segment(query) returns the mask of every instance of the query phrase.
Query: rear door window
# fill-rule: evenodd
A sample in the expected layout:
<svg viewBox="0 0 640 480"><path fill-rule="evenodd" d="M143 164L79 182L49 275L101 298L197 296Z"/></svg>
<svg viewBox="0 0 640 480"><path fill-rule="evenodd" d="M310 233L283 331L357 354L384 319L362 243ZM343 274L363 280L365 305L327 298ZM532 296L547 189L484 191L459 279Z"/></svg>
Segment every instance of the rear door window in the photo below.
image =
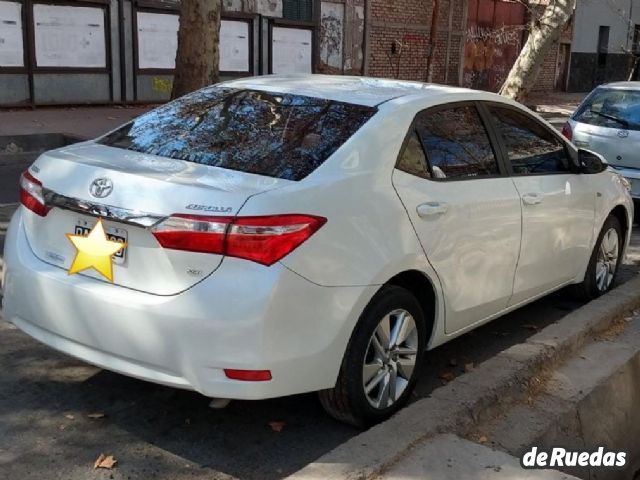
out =
<svg viewBox="0 0 640 480"><path fill-rule="evenodd" d="M430 173L428 167L426 158L420 139L416 131L412 130L406 143L406 145L397 163L397 168L407 173L424 178L430 178Z"/></svg>
<svg viewBox="0 0 640 480"><path fill-rule="evenodd" d="M475 106L469 105L421 112L416 119L416 126L425 149L431 172L431 177L435 179L461 179L476 178L499 175L500 173L498 162L485 128Z"/></svg>
<svg viewBox="0 0 640 480"><path fill-rule="evenodd" d="M495 107L488 108L502 136L514 175L533 175L563 173L571 173L570 161L565 145L557 136L541 123L525 114L512 109Z"/></svg>
<svg viewBox="0 0 640 480"><path fill-rule="evenodd" d="M250 173L298 181L307 176L323 163L376 113L376 108L305 96L219 87L209 87L167 104L136 119L100 140L104 145Z"/></svg>

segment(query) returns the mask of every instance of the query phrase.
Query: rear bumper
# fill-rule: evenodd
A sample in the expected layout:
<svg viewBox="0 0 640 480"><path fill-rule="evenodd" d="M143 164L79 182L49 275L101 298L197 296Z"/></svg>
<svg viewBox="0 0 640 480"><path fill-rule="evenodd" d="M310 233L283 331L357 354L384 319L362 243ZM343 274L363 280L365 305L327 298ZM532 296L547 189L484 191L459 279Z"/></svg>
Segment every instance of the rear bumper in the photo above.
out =
<svg viewBox="0 0 640 480"><path fill-rule="evenodd" d="M157 296L112 285L80 275L69 276L64 270L41 261L32 253L25 236L20 211L10 223L5 246L4 318L34 338L56 349L103 368L164 385L195 390L207 396L237 399L263 399L328 388L334 386L347 343L358 316L375 291L376 287L322 287L311 283L279 264L269 267L235 259L226 258L216 273L187 291L175 296ZM246 382L226 379L224 368L272 371L272 381Z"/></svg>

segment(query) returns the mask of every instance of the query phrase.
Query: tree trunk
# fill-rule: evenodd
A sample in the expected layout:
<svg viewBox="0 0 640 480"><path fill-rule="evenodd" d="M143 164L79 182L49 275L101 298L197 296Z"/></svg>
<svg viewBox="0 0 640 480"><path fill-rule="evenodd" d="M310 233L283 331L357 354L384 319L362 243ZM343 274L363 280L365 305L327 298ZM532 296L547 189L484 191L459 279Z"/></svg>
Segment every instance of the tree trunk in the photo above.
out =
<svg viewBox="0 0 640 480"><path fill-rule="evenodd" d="M551 47L560 37L575 8L576 0L550 0L549 4L545 9L540 18L534 18L529 36L501 89L500 94L518 101L524 101L527 95L534 86L539 74L545 58Z"/></svg>
<svg viewBox="0 0 640 480"><path fill-rule="evenodd" d="M221 0L181 0L178 40L178 46L176 60L176 69L172 93L172 98L176 98L219 81L219 41L221 6Z"/></svg>

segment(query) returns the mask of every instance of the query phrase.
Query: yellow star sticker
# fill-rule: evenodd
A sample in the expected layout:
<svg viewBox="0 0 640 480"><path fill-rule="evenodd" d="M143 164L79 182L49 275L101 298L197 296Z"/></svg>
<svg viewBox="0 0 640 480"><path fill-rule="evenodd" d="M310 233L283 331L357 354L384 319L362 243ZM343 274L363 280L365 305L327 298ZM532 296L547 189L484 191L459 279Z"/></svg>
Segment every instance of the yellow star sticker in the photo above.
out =
<svg viewBox="0 0 640 480"><path fill-rule="evenodd" d="M119 251L126 247L126 243L122 243L107 239L101 217L87 236L67 234L66 235L76 249L76 255L72 264L69 269L68 274L71 275L90 268L93 268L111 282L113 282L112 256Z"/></svg>

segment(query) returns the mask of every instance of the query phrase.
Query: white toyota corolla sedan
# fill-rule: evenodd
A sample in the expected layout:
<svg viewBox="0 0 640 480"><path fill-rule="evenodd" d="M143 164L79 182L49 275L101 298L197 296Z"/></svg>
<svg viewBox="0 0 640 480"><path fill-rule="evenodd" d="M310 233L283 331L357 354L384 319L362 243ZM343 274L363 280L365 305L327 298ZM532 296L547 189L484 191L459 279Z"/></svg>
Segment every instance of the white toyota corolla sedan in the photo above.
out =
<svg viewBox="0 0 640 480"><path fill-rule="evenodd" d="M43 154L21 177L21 206L10 223L5 246L4 317L29 335L54 348L104 368L149 381L194 391L219 399L265 399L316 390L331 416L360 426L385 419L407 402L424 360L424 352L553 291L572 284L587 298L597 297L611 288L629 240L633 206L626 181L608 168L597 154L577 150L546 122L518 104L494 94L448 87L378 79L302 75L243 79L206 88L158 108L100 138ZM108 237L128 244L113 260L113 284L91 269L71 276L68 272L76 250L65 234L88 232L101 217Z"/></svg>

